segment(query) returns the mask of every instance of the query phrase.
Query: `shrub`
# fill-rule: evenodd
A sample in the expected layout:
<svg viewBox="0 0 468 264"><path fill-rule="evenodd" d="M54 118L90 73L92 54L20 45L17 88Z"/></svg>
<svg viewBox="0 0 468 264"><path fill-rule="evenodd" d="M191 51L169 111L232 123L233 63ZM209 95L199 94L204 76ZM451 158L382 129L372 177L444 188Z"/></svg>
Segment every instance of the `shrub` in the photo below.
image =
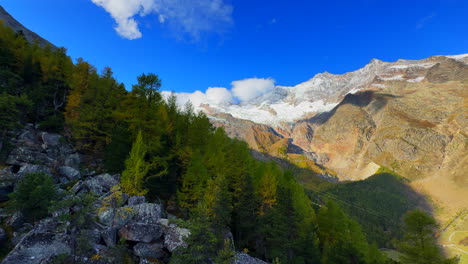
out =
<svg viewBox="0 0 468 264"><path fill-rule="evenodd" d="M10 204L14 210L21 211L28 221L35 221L44 218L48 215L48 209L51 204L58 199L58 194L57 189L49 175L42 173L33 173L25 175L23 179L19 183L19 185L15 192L10 194L11 203Z"/></svg>

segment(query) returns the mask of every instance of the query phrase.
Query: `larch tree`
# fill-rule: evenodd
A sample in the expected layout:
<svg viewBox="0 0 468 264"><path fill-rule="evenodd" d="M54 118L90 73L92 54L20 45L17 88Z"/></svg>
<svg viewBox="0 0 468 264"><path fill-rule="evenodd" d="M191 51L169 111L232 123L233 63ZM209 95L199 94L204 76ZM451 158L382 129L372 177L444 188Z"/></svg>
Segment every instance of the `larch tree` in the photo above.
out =
<svg viewBox="0 0 468 264"><path fill-rule="evenodd" d="M145 161L145 157L147 150L146 146L144 143L141 131L139 131L137 135L136 139L132 146L130 154L125 163L126 167L122 174L121 181L122 188L124 192L130 195L142 195L146 194L147 190L143 189L143 181L149 169L149 164Z"/></svg>

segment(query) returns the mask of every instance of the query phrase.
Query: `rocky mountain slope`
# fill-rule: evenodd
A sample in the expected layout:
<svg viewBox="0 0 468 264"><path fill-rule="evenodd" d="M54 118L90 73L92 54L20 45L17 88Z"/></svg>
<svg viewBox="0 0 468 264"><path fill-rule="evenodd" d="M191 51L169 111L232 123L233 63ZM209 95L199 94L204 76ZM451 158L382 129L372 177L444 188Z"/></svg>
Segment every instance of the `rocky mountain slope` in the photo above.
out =
<svg viewBox="0 0 468 264"><path fill-rule="evenodd" d="M8 194L13 192L25 175L32 173L44 173L52 177L62 198L56 210L49 217L34 223L28 223L21 211L12 212L0 207L0 222L7 223L0 228L0 245L9 252L0 263L5 264L22 263L26 264L43 263L124 263L125 258L136 263L168 263L172 252L178 248L187 246L184 240L190 235L190 230L176 225L170 218L176 218L167 213L161 204L147 202L144 196L129 196L116 189L120 182L120 174L97 173L83 167L82 158L75 150L61 135L39 131L33 125L29 125L18 133L13 142L14 148L6 161L7 166L0 170L0 203L9 200ZM260 264L267 263L239 251L235 256L235 263L250 264ZM94 197L88 205L85 201L88 197ZM231 233L228 237L233 238Z"/></svg>
<svg viewBox="0 0 468 264"><path fill-rule="evenodd" d="M373 60L363 68L343 75L319 74L310 80L294 87L281 87L250 102L239 105L222 107L204 105L204 110L216 125L225 127L229 135L245 139L253 149L290 159L299 154L314 161L317 165L329 169L341 180L357 180L367 178L383 165L412 180L415 188L429 195L437 203L453 213L468 206L465 197L468 190L468 147L467 143L468 115L467 109L468 87L468 54L455 56L435 56L417 61L399 60L392 63ZM288 109L284 113L278 109ZM324 106L317 109L316 105Z"/></svg>
<svg viewBox="0 0 468 264"><path fill-rule="evenodd" d="M0 5L0 20L7 26L11 28L16 32L22 32L27 40L32 43L36 42L41 46L48 46L48 45L54 48L55 48L55 46L37 34L33 32L24 26L20 23L13 17Z"/></svg>

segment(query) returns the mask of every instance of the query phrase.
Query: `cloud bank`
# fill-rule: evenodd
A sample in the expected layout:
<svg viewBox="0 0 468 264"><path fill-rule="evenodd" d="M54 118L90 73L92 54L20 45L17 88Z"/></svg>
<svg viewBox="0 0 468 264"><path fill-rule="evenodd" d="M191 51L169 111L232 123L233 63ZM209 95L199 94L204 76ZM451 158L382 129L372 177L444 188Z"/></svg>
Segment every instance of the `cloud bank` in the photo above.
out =
<svg viewBox="0 0 468 264"><path fill-rule="evenodd" d="M218 106L225 106L239 102L245 102L262 95L274 89L275 85L275 80L271 78L250 78L242 80L231 82L232 88L229 90L223 87L209 87L205 92L197 91L190 93L175 93L178 105L182 108L190 101L196 110L203 104L208 104ZM172 93L164 90L162 93L165 98L168 98Z"/></svg>
<svg viewBox="0 0 468 264"><path fill-rule="evenodd" d="M90 0L95 4L105 9L113 18L117 24L114 28L119 35L129 40L141 38L142 34L138 26L137 17L142 17L151 14L157 15L159 23L166 24L172 28L176 33L187 34L197 40L203 32L213 32L220 33L233 23L232 16L233 7L222 0Z"/></svg>
<svg viewBox="0 0 468 264"><path fill-rule="evenodd" d="M275 81L270 78L265 79L263 78L252 78L236 81L234 81L231 83L233 87L232 89L233 95L242 101L247 101L257 97L270 91L274 89L275 85Z"/></svg>

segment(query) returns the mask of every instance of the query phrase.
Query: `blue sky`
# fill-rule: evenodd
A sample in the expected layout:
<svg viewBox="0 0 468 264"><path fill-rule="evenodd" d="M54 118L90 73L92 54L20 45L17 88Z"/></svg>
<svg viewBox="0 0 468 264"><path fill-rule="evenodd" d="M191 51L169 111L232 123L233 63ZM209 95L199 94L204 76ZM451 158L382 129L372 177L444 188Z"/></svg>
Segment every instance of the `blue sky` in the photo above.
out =
<svg viewBox="0 0 468 264"><path fill-rule="evenodd" d="M100 69L106 66L111 66L117 79L129 86L135 82L136 76L144 72L153 72L160 75L163 82L163 89L181 92L205 91L209 87L231 87L231 82L253 77L274 79L278 85L294 85L307 80L317 73L325 71L338 74L358 69L374 58L386 61L394 61L400 58L419 59L434 55L447 55L468 53L468 0L323 0L319 1L297 0L139 0L132 1L143 5L128 7L128 0L0 0L0 4L21 23L58 46L65 46L73 58L82 57ZM120 34L114 28L119 26Z"/></svg>

